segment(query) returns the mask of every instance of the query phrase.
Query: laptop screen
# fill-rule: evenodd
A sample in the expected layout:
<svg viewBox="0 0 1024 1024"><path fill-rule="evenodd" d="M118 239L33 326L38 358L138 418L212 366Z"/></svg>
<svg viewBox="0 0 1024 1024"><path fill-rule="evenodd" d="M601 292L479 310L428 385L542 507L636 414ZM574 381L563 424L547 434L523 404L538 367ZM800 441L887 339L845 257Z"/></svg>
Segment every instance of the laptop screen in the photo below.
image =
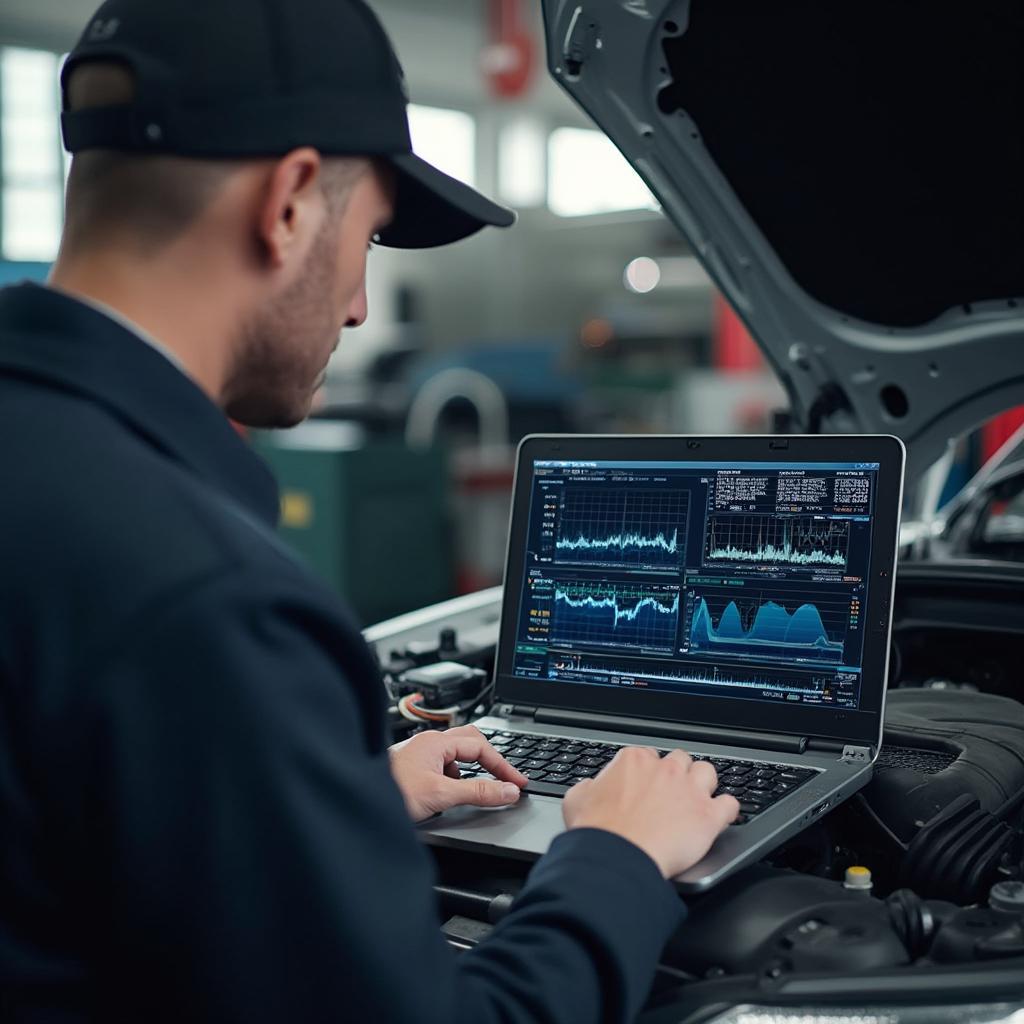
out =
<svg viewBox="0 0 1024 1024"><path fill-rule="evenodd" d="M533 460L525 557L511 675L590 687L632 688L757 702L855 710L860 708L866 605L879 462L552 461Z"/></svg>

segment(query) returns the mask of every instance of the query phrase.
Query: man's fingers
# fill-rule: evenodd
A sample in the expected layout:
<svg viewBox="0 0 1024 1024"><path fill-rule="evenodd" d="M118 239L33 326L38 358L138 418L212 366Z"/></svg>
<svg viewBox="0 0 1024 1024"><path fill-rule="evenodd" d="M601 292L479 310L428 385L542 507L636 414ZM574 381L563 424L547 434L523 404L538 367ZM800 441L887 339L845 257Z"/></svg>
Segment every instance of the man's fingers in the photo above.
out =
<svg viewBox="0 0 1024 1024"><path fill-rule="evenodd" d="M563 818L570 827L575 816L576 806L581 800L585 801L585 794L590 787L594 785L594 778L585 778L570 789L563 797Z"/></svg>
<svg viewBox="0 0 1024 1024"><path fill-rule="evenodd" d="M481 779L448 780L444 788L445 806L450 807L466 805L470 806L489 807L503 806L516 802L520 796L520 789L515 783Z"/></svg>
<svg viewBox="0 0 1024 1024"><path fill-rule="evenodd" d="M657 750L653 747L638 746L627 746L619 749L613 760L645 759L649 760L658 758Z"/></svg>
<svg viewBox="0 0 1024 1024"><path fill-rule="evenodd" d="M501 780L513 783L520 787L526 787L528 779L510 765L500 753L494 749L475 726L463 726L448 730L442 734L447 742L445 753L446 764L454 761L469 762L479 762L482 767Z"/></svg>
<svg viewBox="0 0 1024 1024"><path fill-rule="evenodd" d="M713 793L717 787L719 781L717 773L713 765L705 761L699 761L693 763L690 769L690 773L697 781L702 790L706 791L709 795Z"/></svg>
<svg viewBox="0 0 1024 1024"><path fill-rule="evenodd" d="M681 749L672 749L665 756L664 760L669 761L676 761L683 765L689 770L692 763L692 758L687 752Z"/></svg>
<svg viewBox="0 0 1024 1024"><path fill-rule="evenodd" d="M507 762L505 758L488 743L484 741L480 749L477 759L481 765L498 779L514 784L519 787L526 786L528 781L524 775Z"/></svg>
<svg viewBox="0 0 1024 1024"><path fill-rule="evenodd" d="M721 819L723 827L733 822L740 812L740 808L738 800L734 797L728 794L724 794L713 799L712 804Z"/></svg>

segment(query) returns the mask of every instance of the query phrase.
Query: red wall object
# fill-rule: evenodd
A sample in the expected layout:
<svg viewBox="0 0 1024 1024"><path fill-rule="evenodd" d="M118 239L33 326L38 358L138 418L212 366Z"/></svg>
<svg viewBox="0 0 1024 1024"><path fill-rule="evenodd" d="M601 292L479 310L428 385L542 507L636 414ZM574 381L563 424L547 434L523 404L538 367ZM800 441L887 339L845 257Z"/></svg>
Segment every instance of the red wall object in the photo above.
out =
<svg viewBox="0 0 1024 1024"><path fill-rule="evenodd" d="M1024 422L1024 406L1007 411L993 418L982 429L982 462L987 461L995 452Z"/></svg>
<svg viewBox="0 0 1024 1024"><path fill-rule="evenodd" d="M739 318L721 295L716 292L714 300L713 365L724 372L740 372L761 369L764 365L764 359L760 350Z"/></svg>
<svg viewBox="0 0 1024 1024"><path fill-rule="evenodd" d="M526 26L523 0L488 0L488 42L482 57L484 73L494 94L502 98L514 98L523 95L529 88L536 62L536 45L532 34Z"/></svg>

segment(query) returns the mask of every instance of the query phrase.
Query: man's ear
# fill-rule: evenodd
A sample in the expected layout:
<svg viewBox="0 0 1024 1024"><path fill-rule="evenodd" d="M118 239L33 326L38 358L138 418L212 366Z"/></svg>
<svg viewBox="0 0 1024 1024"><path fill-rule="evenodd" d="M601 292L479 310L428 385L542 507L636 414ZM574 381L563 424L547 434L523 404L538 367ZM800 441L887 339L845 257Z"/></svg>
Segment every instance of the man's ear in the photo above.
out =
<svg viewBox="0 0 1024 1024"><path fill-rule="evenodd" d="M325 214L324 202L320 186L321 168L321 155L312 147L302 147L292 151L273 164L265 183L258 213L258 235L271 266L277 268L285 265L294 252L304 252L319 230Z"/></svg>

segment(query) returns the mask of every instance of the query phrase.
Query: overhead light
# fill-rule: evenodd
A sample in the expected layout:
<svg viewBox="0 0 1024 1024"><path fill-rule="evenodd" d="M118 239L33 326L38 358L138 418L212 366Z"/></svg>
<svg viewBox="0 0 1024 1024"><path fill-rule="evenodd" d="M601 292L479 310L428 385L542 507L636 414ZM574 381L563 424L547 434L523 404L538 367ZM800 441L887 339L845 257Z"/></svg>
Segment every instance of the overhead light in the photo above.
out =
<svg viewBox="0 0 1024 1024"><path fill-rule="evenodd" d="M643 294L649 293L656 288L661 280L661 270L658 263L650 257L637 257L628 264L624 273L624 282L627 288L636 293Z"/></svg>

